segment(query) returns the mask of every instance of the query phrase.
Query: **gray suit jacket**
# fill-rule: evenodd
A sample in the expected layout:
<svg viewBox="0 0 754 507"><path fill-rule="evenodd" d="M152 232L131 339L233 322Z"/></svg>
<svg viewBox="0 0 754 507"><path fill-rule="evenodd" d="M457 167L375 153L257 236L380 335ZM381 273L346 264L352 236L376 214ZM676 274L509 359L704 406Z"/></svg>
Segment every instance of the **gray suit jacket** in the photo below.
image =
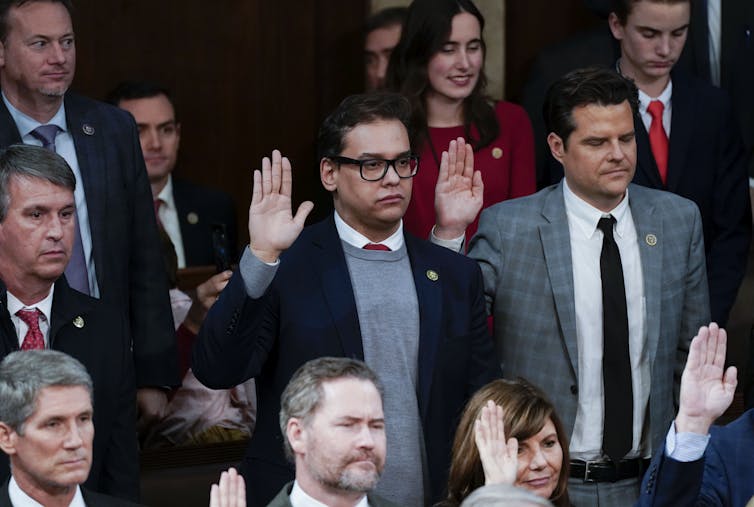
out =
<svg viewBox="0 0 754 507"><path fill-rule="evenodd" d="M293 482L288 482L267 506L268 507L292 507L289 496L293 486ZM398 507L398 505L382 498L375 494L368 494L367 499L370 507Z"/></svg>
<svg viewBox="0 0 754 507"><path fill-rule="evenodd" d="M578 397L578 353L570 240L561 182L531 196L500 203L483 211L477 234L471 243L469 255L478 261L483 271L487 304L494 317L496 347L505 378L524 377L544 390L554 405L570 436L574 427ZM629 202L639 241L645 303L645 331L651 366L651 387L649 403L650 442L654 446L661 441L674 414L674 388L678 387L690 341L699 326L709 322L709 304L701 221L698 209L693 202L670 193L645 188L630 184Z"/></svg>

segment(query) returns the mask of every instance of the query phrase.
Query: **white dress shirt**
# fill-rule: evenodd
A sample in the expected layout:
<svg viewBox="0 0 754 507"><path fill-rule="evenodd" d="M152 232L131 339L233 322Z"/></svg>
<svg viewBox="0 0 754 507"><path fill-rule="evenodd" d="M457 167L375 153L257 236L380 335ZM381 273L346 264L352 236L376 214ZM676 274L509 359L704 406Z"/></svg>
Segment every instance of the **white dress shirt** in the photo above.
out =
<svg viewBox="0 0 754 507"><path fill-rule="evenodd" d="M658 97L651 97L639 89L639 111L644 125L647 132L649 132L652 121L652 116L647 110L650 102L654 100L658 100L662 102L664 108L662 121L666 136L670 139L671 131L672 105L672 80L670 80Z"/></svg>
<svg viewBox="0 0 754 507"><path fill-rule="evenodd" d="M161 202L158 213L160 221L164 230L172 242L177 258L177 267L180 269L186 267L185 252L181 234L179 218L173 194L172 175L169 175L167 183L157 197Z"/></svg>
<svg viewBox="0 0 754 507"><path fill-rule="evenodd" d="M328 507L328 506L314 499L301 489L297 481L295 481L289 497L292 507ZM367 497L365 494L362 498L354 507L369 507Z"/></svg>
<svg viewBox="0 0 754 507"><path fill-rule="evenodd" d="M601 458L604 417L602 360L603 350L602 285L600 271L600 262L603 234L597 227L600 218L609 215L593 207L575 195L564 180L563 188L565 205L569 228L572 264L578 352L578 403L575 423L570 442L571 458L592 460ZM614 236L620 252L626 295L633 397L633 445L628 457L642 456L649 451L642 442L642 432L650 389L650 364L647 355L645 333L645 305L641 262L636 232L627 195L610 213L616 220Z"/></svg>
<svg viewBox="0 0 754 507"><path fill-rule="evenodd" d="M366 245L373 242L350 226L340 217L336 210L334 214L335 225L339 238L349 244L358 248L362 248ZM402 230L402 219L398 228L390 237L379 243L388 247L393 251L399 250L404 245L404 238Z"/></svg>
<svg viewBox="0 0 754 507"><path fill-rule="evenodd" d="M13 507L45 507L33 499L22 490L18 485L13 476L11 476L8 487L8 492L10 501ZM68 507L86 507L80 487L76 485L76 492L71 502Z"/></svg>
<svg viewBox="0 0 754 507"><path fill-rule="evenodd" d="M51 307L53 299L54 287L54 283L47 296L38 302L30 306L25 305L9 291L7 291L7 306L11 320L16 330L19 346L20 348L28 330L28 325L19 317L15 314L20 310L31 310L38 308L42 314L39 320L39 326L44 338L45 348L49 348L49 333L51 313Z"/></svg>
<svg viewBox="0 0 754 507"><path fill-rule="evenodd" d="M76 208L76 213L79 224L81 238L88 274L90 296L99 298L99 292L94 261L92 254L92 239L84 185L77 158L73 137L68 129L64 104L61 104L60 108L47 124L57 125L61 130L55 138L55 152L64 158L74 173L76 181L76 187L74 193ZM17 109L11 104L3 93L2 98L11 116L15 123L24 144L42 146L42 142L32 136L31 132L43 124L23 113Z"/></svg>
<svg viewBox="0 0 754 507"><path fill-rule="evenodd" d="M719 87L721 83L721 68L720 64L721 56L721 0L707 0L708 39L708 45L711 81L714 85Z"/></svg>

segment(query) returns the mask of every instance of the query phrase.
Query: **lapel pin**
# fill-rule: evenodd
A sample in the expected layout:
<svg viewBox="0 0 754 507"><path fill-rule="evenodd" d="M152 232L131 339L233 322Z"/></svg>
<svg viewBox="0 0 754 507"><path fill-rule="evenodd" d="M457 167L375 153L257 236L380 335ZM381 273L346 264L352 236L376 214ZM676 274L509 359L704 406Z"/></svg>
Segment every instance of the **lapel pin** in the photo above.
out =
<svg viewBox="0 0 754 507"><path fill-rule="evenodd" d="M80 316L74 317L73 324L75 327L80 329L84 327L84 319Z"/></svg>
<svg viewBox="0 0 754 507"><path fill-rule="evenodd" d="M90 136L94 135L95 131L94 127L88 124L83 124L82 129L83 133L89 136Z"/></svg>
<svg viewBox="0 0 754 507"><path fill-rule="evenodd" d="M496 147L492 149L492 154L493 158L498 159L499 159L503 156L503 152L502 148L498 147Z"/></svg>
<svg viewBox="0 0 754 507"><path fill-rule="evenodd" d="M435 271L430 269L426 271L426 275L429 280L435 282L433 281L437 281L439 279L439 275Z"/></svg>
<svg viewBox="0 0 754 507"><path fill-rule="evenodd" d="M190 224L194 225L198 223L199 219L197 213L193 212L189 212L187 215L187 222Z"/></svg>
<svg viewBox="0 0 754 507"><path fill-rule="evenodd" d="M651 233L646 235L645 240L648 246L655 246L657 243L657 238L653 233L652 235Z"/></svg>

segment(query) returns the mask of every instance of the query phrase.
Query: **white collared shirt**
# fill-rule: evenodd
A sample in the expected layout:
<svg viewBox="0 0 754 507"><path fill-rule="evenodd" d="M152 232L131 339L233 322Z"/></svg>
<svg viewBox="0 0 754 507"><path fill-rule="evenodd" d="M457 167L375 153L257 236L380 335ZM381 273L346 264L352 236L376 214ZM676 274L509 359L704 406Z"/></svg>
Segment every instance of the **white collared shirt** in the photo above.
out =
<svg viewBox="0 0 754 507"><path fill-rule="evenodd" d="M358 248L363 248L366 244L373 243L372 241L348 225L339 215L335 210L334 215L335 224L338 235L342 241ZM380 243L388 247L393 251L399 250L404 244L404 238L402 230L402 219L397 230L389 237Z"/></svg>
<svg viewBox="0 0 754 507"><path fill-rule="evenodd" d="M88 210L83 181L78 162L73 138L67 126L65 108L62 102L60 108L47 124L57 125L61 130L55 138L56 153L64 158L74 173L76 181L76 187L74 193L77 217L79 224L82 245L87 266L90 295L99 299L99 290L97 282L94 260L92 254L92 240ZM2 98L11 116L15 123L24 144L42 146L41 142L30 134L34 130L42 124L15 108L2 92Z"/></svg>
<svg viewBox="0 0 754 507"><path fill-rule="evenodd" d="M672 80L670 80L658 97L654 98L651 97L639 89L639 111L644 125L647 132L649 132L652 121L652 116L647 110L650 102L654 100L658 100L662 102L664 108L662 121L666 136L670 139L671 131L672 105Z"/></svg>
<svg viewBox="0 0 754 507"><path fill-rule="evenodd" d="M602 359L603 351L602 285L600 271L600 258L604 234L596 228L601 217L609 215L593 207L575 195L564 180L563 189L566 212L568 218L572 264L578 352L578 403L575 423L570 442L571 457L586 460L600 459L601 455L604 417ZM629 204L628 190L625 197L610 213L616 220L614 236L620 252L626 295L633 396L633 445L629 457L646 454L649 450L642 443L642 432L650 387L650 364L647 355L645 333L645 306L641 262L636 230Z"/></svg>
<svg viewBox="0 0 754 507"><path fill-rule="evenodd" d="M54 287L53 283L47 296L43 299L33 305L27 306L23 303L9 291L7 291L7 306L11 320L16 330L19 346L20 348L28 330L28 325L19 317L16 314L20 309L31 310L38 308L42 314L39 320L39 326L44 338L45 348L49 348L49 333L51 314L51 308L53 299Z"/></svg>
<svg viewBox="0 0 754 507"><path fill-rule="evenodd" d="M13 476L11 476L8 487L8 493L10 501L13 507L45 507L36 501L24 492L18 485ZM76 492L71 502L68 507L86 507L80 487L76 485Z"/></svg>
<svg viewBox="0 0 754 507"><path fill-rule="evenodd" d="M179 218L178 213L173 194L172 175L169 175L167 183L157 196L162 202L159 208L159 219L162 224L163 228L170 239L174 247L177 259L177 265L179 269L186 267L185 252L181 234Z"/></svg>
<svg viewBox="0 0 754 507"><path fill-rule="evenodd" d="M707 0L708 41L708 46L711 82L716 86L720 87L721 81L721 67L720 63L721 57L721 7L721 0Z"/></svg>
<svg viewBox="0 0 754 507"><path fill-rule="evenodd" d="M320 502L308 495L299 485L295 480L289 498L292 507L328 507L327 505ZM354 507L369 507L367 497L365 494L362 498Z"/></svg>

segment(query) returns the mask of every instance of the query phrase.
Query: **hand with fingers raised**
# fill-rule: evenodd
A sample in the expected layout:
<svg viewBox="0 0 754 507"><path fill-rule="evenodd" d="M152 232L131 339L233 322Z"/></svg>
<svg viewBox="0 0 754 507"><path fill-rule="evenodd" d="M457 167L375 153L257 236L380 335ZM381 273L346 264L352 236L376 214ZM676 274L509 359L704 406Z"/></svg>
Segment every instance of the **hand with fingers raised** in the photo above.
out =
<svg viewBox="0 0 754 507"><path fill-rule="evenodd" d="M496 484L504 484L513 485L516 479L518 464L518 440L512 437L506 441L504 427L502 407L490 400L482 409L480 417L475 423L475 440L485 475L485 485Z"/></svg>
<svg viewBox="0 0 754 507"><path fill-rule="evenodd" d="M447 239L457 238L465 234L466 228L476 217L480 211L483 203L483 184L480 171L474 169L474 155L471 145L467 144L463 138L459 138L450 142L448 149L442 153L438 179L435 190L435 202L436 224L434 233L438 238Z"/></svg>

